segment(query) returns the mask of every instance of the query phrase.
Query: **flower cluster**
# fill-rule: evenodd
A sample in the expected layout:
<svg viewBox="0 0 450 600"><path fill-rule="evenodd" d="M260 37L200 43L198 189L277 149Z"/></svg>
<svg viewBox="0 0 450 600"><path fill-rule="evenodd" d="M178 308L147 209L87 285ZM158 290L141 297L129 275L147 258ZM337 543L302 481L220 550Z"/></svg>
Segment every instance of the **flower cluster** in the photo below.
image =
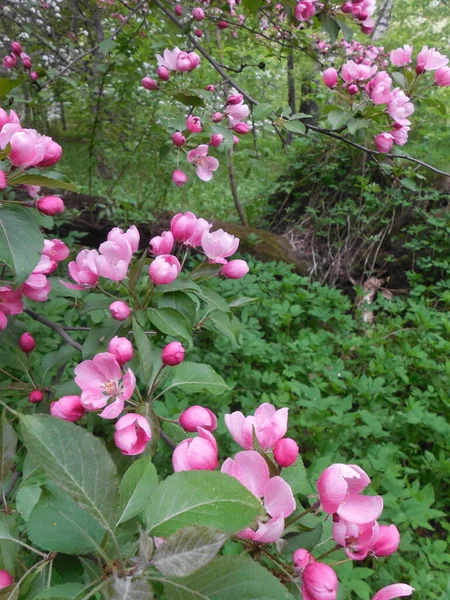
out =
<svg viewBox="0 0 450 600"><path fill-rule="evenodd" d="M11 50L10 54L5 55L2 61L3 66L7 69L12 69L16 68L20 70L20 66L26 72L28 72L31 80L35 81L39 79L39 75L36 71L32 71L32 62L30 56L24 52L20 43L14 40L11 44Z"/></svg>
<svg viewBox="0 0 450 600"><path fill-rule="evenodd" d="M158 78L163 82L168 82L171 78L171 73L174 75L181 74L192 71L200 65L200 57L194 52L187 52L180 50L177 46L173 50L165 49L162 56L158 54L156 56L158 65L156 71ZM158 85L156 81L149 77L144 77L141 82L143 87L148 90L154 90L158 89Z"/></svg>

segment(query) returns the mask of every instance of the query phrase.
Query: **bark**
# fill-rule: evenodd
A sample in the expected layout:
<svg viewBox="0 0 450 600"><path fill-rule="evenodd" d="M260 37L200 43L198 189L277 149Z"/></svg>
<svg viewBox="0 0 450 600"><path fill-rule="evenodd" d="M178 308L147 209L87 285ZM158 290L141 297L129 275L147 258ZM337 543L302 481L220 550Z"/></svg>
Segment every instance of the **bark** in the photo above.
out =
<svg viewBox="0 0 450 600"><path fill-rule="evenodd" d="M373 41L376 41L382 38L387 33L391 19L394 0L384 0L381 5L379 9L374 29L371 35Z"/></svg>

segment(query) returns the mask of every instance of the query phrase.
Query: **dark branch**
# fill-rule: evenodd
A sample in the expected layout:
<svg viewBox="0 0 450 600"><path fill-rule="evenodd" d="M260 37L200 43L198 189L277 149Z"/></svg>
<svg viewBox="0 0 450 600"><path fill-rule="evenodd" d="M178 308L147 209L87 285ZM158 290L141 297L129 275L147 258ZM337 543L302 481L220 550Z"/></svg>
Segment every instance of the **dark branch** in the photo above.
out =
<svg viewBox="0 0 450 600"><path fill-rule="evenodd" d="M81 352L82 350L82 345L77 342L66 332L62 326L40 315L31 309L26 309L24 312L32 318L48 327L60 335L64 340L67 343L73 347L77 350Z"/></svg>

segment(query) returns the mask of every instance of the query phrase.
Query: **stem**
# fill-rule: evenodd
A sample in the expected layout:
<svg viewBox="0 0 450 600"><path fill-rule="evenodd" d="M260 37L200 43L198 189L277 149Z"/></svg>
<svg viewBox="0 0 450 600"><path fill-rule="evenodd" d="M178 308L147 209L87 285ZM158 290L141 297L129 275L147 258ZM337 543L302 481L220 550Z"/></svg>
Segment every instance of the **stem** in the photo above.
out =
<svg viewBox="0 0 450 600"><path fill-rule="evenodd" d="M299 520L307 514L315 511L317 507L313 505L298 515L290 519L286 519L286 527L290 525Z"/></svg>
<svg viewBox="0 0 450 600"><path fill-rule="evenodd" d="M40 315L31 309L26 309L24 312L28 314L32 318L37 321L45 325L60 335L66 342L77 350L81 352L82 350L82 345L77 342L66 332L62 326Z"/></svg>
<svg viewBox="0 0 450 600"><path fill-rule="evenodd" d="M276 564L278 568L292 580L293 578L292 574L286 569L286 567L279 559L263 548L261 548L261 553L265 555L268 558L275 564Z"/></svg>
<svg viewBox="0 0 450 600"><path fill-rule="evenodd" d="M338 550L342 549L343 548L339 545L335 545L335 546L326 552L319 556L316 560L316 561L320 561L327 556Z"/></svg>

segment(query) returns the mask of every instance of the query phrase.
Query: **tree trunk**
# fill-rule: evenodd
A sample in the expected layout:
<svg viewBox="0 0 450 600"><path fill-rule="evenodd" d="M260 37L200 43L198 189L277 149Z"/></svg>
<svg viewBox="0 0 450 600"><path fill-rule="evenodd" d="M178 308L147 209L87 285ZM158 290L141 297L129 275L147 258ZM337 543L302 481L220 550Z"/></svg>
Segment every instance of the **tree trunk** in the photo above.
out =
<svg viewBox="0 0 450 600"><path fill-rule="evenodd" d="M379 9L378 15L375 26L372 32L371 37L374 42L380 39L387 33L391 19L394 0L384 0Z"/></svg>
<svg viewBox="0 0 450 600"><path fill-rule="evenodd" d="M296 111L296 98L295 89L294 66L294 59L292 51L287 58L287 72L288 94L288 103L291 109L293 115ZM293 132L288 132L286 142L289 146L292 142L293 138Z"/></svg>

